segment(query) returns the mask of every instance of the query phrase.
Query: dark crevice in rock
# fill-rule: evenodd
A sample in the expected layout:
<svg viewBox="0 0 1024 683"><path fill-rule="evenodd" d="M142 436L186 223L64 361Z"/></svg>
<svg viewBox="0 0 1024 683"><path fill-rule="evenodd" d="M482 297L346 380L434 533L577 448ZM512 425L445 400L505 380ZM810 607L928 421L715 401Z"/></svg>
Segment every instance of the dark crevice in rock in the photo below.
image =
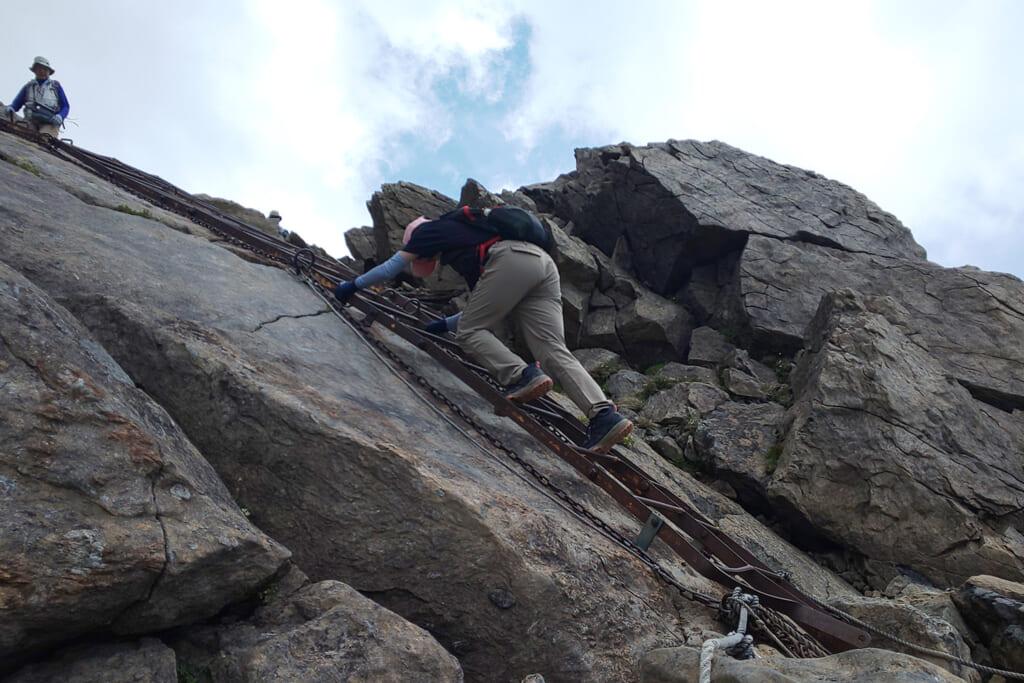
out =
<svg viewBox="0 0 1024 683"><path fill-rule="evenodd" d="M671 265L670 271L672 275L658 293L664 295L678 290L688 283L695 268L718 263L724 259L731 259L732 254L742 254L749 236L746 232L737 232L721 226L701 226L700 230L685 238L678 249L678 255ZM644 282L643 273L637 272L638 279Z"/></svg>
<svg viewBox="0 0 1024 683"><path fill-rule="evenodd" d="M809 244L845 251L850 251L837 242L821 235L802 230L796 232L793 241Z"/></svg>
<svg viewBox="0 0 1024 683"><path fill-rule="evenodd" d="M999 391L990 387L981 386L962 379L955 380L962 386L977 400L1008 413L1012 413L1016 410L1024 410L1024 396L1009 394Z"/></svg>
<svg viewBox="0 0 1024 683"><path fill-rule="evenodd" d="M268 321L262 322L252 331L254 332L259 331L265 326L273 324L283 319L299 319L319 316L331 312L326 310L323 310L313 313L293 315L285 314L279 315Z"/></svg>
<svg viewBox="0 0 1024 683"><path fill-rule="evenodd" d="M727 480L737 493L737 501L748 514L761 520L785 540L804 552L814 556L848 555L850 551L846 546L825 536L798 510L787 501L782 499L769 499L762 491L738 481Z"/></svg>
<svg viewBox="0 0 1024 683"><path fill-rule="evenodd" d="M428 601L405 589L394 588L377 591L359 591L362 595L389 610L398 614L427 631L450 653L456 657L462 657L474 650L473 644L459 637L459 628L452 628L453 624L448 623L445 617L437 612Z"/></svg>

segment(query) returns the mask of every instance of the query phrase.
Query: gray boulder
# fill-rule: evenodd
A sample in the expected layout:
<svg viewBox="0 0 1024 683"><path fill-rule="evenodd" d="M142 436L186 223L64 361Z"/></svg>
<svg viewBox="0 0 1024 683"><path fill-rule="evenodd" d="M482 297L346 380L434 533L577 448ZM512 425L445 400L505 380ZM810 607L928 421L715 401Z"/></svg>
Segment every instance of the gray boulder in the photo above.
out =
<svg viewBox="0 0 1024 683"><path fill-rule="evenodd" d="M877 629L892 635L894 639L873 635L872 646L900 652L926 660L971 683L981 683L982 679L980 672L955 660L972 661L970 646L954 625L943 619L934 616L904 601L856 596L833 599L830 604L855 618L870 624ZM930 655L925 650L936 652L942 655ZM903 644L909 642L912 648Z"/></svg>
<svg viewBox="0 0 1024 683"><path fill-rule="evenodd" d="M723 366L735 348L721 333L707 326L699 326L692 331L688 356L688 363L696 366L709 367Z"/></svg>
<svg viewBox="0 0 1024 683"><path fill-rule="evenodd" d="M273 596L248 619L195 628L173 644L179 655L181 670L194 676L202 675L213 681L313 681L324 682L371 681L402 683L406 681L435 681L439 683L462 683L463 674L457 660L425 631L361 595L350 587L336 581L325 581L302 587L290 594Z"/></svg>
<svg viewBox="0 0 1024 683"><path fill-rule="evenodd" d="M892 565L909 566L941 585L956 585L976 574L987 573L1011 580L1021 579L1024 562L1024 544L1017 529L1024 528L1020 502L1024 496L1024 462L1017 455L1024 440L1024 424L1017 413L1011 415L978 400L963 386L952 379L921 336L913 333L906 310L889 298L867 298L848 290L826 296L808 332L812 349L800 359L791 376L795 401L786 418L784 445L767 494L784 509L790 509L831 538L864 554L878 575L877 586L882 589L892 577Z"/></svg>
<svg viewBox="0 0 1024 683"><path fill-rule="evenodd" d="M781 449L777 445L785 409L773 403L751 404L725 402L700 420L694 432L693 443L697 459L733 488L748 509L762 510L768 507L764 490L776 466Z"/></svg>
<svg viewBox="0 0 1024 683"><path fill-rule="evenodd" d="M1024 585L990 576L978 576L970 578L951 595L964 619L981 641L986 644L993 663L996 667L1024 673Z"/></svg>
<svg viewBox="0 0 1024 683"><path fill-rule="evenodd" d="M364 270L367 263L375 265L380 262L377 250L375 232L372 227L362 227L349 230L345 233L344 238L351 257L358 266L358 270Z"/></svg>
<svg viewBox="0 0 1024 683"><path fill-rule="evenodd" d="M72 646L52 655L47 662L27 665L8 677L4 678L5 683L95 683L99 681L106 683L180 683L175 652L157 638L143 638L134 642L103 643Z"/></svg>
<svg viewBox="0 0 1024 683"><path fill-rule="evenodd" d="M924 260L925 253L902 224L854 190L808 171L778 164L719 142L673 141L641 148L626 144L576 151L577 173L574 183L586 197L575 218L577 235L611 255L620 238L628 243L637 276L656 293L667 294L682 289L695 265L712 261L741 246L751 236L834 247L842 250Z"/></svg>
<svg viewBox="0 0 1024 683"><path fill-rule="evenodd" d="M378 262L383 262L402 247L402 239L406 225L420 215L435 218L457 207L453 200L435 191L407 182L398 183L383 185L379 191L374 193L367 203L367 207L372 218L376 245L376 255Z"/></svg>
<svg viewBox="0 0 1024 683"><path fill-rule="evenodd" d="M946 269L927 262L790 243L762 237L749 239L744 251L739 274L742 290L739 295L753 338L763 349L793 351L804 345L806 325L810 322L823 295L846 287L866 295L891 296L908 312L908 332L921 339L948 373L979 398L1005 410L1024 407L1024 345L1007 343L1011 339L1024 339L1024 283L1012 276L969 268Z"/></svg>
<svg viewBox="0 0 1024 683"><path fill-rule="evenodd" d="M711 412L728 400L728 396L721 388L697 382L680 383L656 393L648 399L642 410L642 416L654 422L664 424L678 424L694 421Z"/></svg>
<svg viewBox="0 0 1024 683"><path fill-rule="evenodd" d="M719 387L720 383L717 374L713 369L695 365L684 364L676 362L668 362L659 368L653 373L654 377L689 382L699 382Z"/></svg>
<svg viewBox="0 0 1024 683"><path fill-rule="evenodd" d="M0 425L0 514L0 556L4 557L3 580L0 584L0 669L46 646L101 629L124 634L144 633L212 616L222 607L253 593L277 572L290 553L251 525L215 473L166 412L141 391L73 315L21 275L0 262L0 388L3 392L4 418Z"/></svg>

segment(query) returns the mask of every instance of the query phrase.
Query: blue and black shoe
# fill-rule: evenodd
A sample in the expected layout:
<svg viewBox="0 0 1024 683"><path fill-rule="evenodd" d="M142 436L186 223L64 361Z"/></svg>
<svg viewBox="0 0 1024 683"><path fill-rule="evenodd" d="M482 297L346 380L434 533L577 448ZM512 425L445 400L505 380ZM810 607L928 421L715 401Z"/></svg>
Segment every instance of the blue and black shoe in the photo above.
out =
<svg viewBox="0 0 1024 683"><path fill-rule="evenodd" d="M590 420L587 430L587 434L582 447L600 453L606 453L614 446L619 443L629 435L634 426L632 422L617 412L614 407L606 407Z"/></svg>
<svg viewBox="0 0 1024 683"><path fill-rule="evenodd" d="M545 395L553 386L553 380L540 370L539 363L535 363L526 367L522 372L519 381L505 388L505 398L520 403L525 403Z"/></svg>

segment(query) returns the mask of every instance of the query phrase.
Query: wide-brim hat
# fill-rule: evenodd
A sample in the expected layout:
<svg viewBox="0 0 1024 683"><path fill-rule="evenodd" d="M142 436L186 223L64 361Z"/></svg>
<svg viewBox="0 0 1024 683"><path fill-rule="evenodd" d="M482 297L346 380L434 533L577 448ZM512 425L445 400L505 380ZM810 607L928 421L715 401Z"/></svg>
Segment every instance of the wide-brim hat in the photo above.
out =
<svg viewBox="0 0 1024 683"><path fill-rule="evenodd" d="M428 276L434 271L437 262L436 259L430 260L418 258L411 262L410 270L415 277L423 278ZM419 216L408 224L405 229L403 237L403 246L405 246L410 240L414 231L422 224L431 221L423 216Z"/></svg>
<svg viewBox="0 0 1024 683"><path fill-rule="evenodd" d="M31 72L37 64L45 67L49 69L51 76L55 71L46 58L41 56L36 56L32 64L29 68Z"/></svg>

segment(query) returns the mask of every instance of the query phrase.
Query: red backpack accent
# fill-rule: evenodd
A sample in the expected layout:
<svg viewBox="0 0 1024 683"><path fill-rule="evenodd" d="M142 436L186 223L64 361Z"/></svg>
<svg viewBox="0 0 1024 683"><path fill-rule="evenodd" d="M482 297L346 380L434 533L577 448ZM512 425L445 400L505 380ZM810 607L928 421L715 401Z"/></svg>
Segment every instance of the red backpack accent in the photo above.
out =
<svg viewBox="0 0 1024 683"><path fill-rule="evenodd" d="M487 250L494 244L502 239L501 236L497 236L479 245L478 246L478 253L480 265L480 272L483 273L484 265L487 255Z"/></svg>

